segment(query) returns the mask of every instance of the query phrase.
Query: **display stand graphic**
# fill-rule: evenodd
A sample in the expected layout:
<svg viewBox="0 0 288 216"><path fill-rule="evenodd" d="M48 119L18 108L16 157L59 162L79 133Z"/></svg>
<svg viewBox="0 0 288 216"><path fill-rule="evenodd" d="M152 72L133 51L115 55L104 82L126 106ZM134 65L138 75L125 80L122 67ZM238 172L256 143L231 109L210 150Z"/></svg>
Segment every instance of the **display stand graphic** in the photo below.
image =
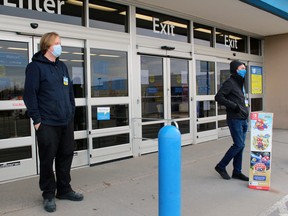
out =
<svg viewBox="0 0 288 216"><path fill-rule="evenodd" d="M255 112L250 114L251 127L250 150L250 157L249 180L249 188L263 190L270 190L271 174L271 169L272 147L272 140L273 118L273 113Z"/></svg>

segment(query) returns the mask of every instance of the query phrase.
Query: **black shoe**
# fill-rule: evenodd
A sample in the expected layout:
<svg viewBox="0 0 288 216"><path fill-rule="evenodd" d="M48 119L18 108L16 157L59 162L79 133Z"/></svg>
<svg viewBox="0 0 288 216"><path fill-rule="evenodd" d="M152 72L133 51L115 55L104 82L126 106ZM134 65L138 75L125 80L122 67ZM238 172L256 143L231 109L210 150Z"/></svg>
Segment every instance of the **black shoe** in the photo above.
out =
<svg viewBox="0 0 288 216"><path fill-rule="evenodd" d="M242 173L238 174L234 174L233 172L232 177L232 178L241 180L245 181L249 181L249 178Z"/></svg>
<svg viewBox="0 0 288 216"><path fill-rule="evenodd" d="M55 199L53 198L49 198L51 199L44 199L43 206L44 204L44 209L48 212L55 212L56 210L56 206Z"/></svg>
<svg viewBox="0 0 288 216"><path fill-rule="evenodd" d="M82 201L84 197L83 196L81 193L78 193L74 191L70 191L72 192L69 192L65 194L58 194L57 193L56 198L61 199L63 199L73 201Z"/></svg>
<svg viewBox="0 0 288 216"><path fill-rule="evenodd" d="M223 179L229 180L230 178L230 177L225 169L222 169L217 166L216 165L215 169L221 176Z"/></svg>

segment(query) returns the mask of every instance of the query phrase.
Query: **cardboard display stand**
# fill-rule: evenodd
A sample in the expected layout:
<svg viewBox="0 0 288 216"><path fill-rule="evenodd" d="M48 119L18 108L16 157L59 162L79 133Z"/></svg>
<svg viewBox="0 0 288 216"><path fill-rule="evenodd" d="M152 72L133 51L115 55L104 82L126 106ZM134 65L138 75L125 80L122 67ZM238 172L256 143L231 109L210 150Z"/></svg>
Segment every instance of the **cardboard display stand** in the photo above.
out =
<svg viewBox="0 0 288 216"><path fill-rule="evenodd" d="M250 157L249 180L249 188L263 190L270 190L271 176L271 169L272 147L272 140L273 118L273 113L254 112L250 114L250 129L251 133L250 142Z"/></svg>

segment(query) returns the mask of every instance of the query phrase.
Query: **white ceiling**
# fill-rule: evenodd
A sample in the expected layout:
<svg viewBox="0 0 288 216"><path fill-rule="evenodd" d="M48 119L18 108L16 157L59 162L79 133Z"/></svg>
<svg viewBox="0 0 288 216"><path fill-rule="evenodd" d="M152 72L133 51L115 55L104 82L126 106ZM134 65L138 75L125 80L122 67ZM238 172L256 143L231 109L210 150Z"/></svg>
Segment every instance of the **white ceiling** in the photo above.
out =
<svg viewBox="0 0 288 216"><path fill-rule="evenodd" d="M163 9L167 12L171 12L171 13L192 19L194 21L204 24L209 24L218 27L226 28L230 30L246 33L253 36L267 36L288 33L288 21L280 18L279 17L259 9L237 0L122 0L134 5L143 7L148 6L157 9Z"/></svg>

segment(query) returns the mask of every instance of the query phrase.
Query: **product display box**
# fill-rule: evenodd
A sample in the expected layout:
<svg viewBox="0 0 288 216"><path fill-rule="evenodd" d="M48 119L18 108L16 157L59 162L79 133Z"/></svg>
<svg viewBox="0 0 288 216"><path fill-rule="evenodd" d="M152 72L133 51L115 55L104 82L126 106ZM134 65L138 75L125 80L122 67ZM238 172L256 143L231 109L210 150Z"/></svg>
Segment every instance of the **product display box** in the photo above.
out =
<svg viewBox="0 0 288 216"><path fill-rule="evenodd" d="M263 190L270 190L271 176L271 169L272 147L272 140L273 118L273 113L254 112L250 114L250 129L251 133L250 144L251 145L250 150L250 157L249 180L249 188Z"/></svg>

